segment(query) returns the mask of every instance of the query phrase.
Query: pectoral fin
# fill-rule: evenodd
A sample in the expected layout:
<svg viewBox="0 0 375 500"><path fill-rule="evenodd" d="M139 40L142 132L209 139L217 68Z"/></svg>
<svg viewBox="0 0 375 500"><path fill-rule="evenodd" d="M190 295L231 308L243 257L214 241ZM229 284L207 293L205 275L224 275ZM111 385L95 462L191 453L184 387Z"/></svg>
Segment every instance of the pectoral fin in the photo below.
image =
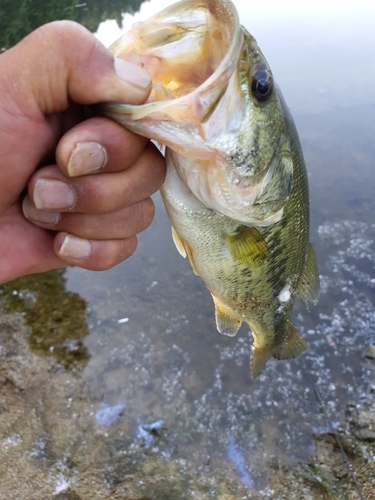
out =
<svg viewBox="0 0 375 500"><path fill-rule="evenodd" d="M225 238L230 252L233 258L239 263L247 267L259 267L269 255L269 250L267 245L260 232L255 227L239 226L235 233L226 235Z"/></svg>
<svg viewBox="0 0 375 500"><path fill-rule="evenodd" d="M320 289L319 277L316 259L316 255L311 244L310 243L304 270L302 274L301 279L298 290L296 294L301 301L305 306L308 310L308 303L310 302L315 305L318 301L319 295L319 287Z"/></svg>

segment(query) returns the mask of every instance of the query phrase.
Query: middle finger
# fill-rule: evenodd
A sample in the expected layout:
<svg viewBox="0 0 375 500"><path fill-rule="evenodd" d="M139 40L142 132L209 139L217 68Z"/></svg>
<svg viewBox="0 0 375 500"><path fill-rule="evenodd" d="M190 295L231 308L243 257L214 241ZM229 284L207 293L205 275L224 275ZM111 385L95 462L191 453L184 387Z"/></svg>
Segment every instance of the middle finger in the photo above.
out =
<svg viewBox="0 0 375 500"><path fill-rule="evenodd" d="M58 212L68 212L92 214L101 214L119 210L145 199L159 189L164 180L165 172L165 161L163 157L153 144L149 143L139 157L132 166L122 171L70 178L65 176L57 166L49 166L37 170L29 183L28 194L35 208L40 210Z"/></svg>
<svg viewBox="0 0 375 500"><path fill-rule="evenodd" d="M64 213L59 213L39 211L34 207L29 197L26 197L23 202L23 211L28 220L41 227L55 231L62 231L83 238L94 240L104 240L125 239L133 236L143 231L151 224L154 214L154 204L150 197L114 212L102 214Z"/></svg>

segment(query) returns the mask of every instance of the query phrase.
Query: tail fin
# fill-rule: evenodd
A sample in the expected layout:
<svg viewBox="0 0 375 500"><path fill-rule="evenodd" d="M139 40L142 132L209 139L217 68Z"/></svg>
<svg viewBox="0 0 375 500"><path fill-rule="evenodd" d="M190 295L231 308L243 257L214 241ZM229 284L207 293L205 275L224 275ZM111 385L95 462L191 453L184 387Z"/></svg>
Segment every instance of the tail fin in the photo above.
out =
<svg viewBox="0 0 375 500"><path fill-rule="evenodd" d="M291 323L288 334L282 343L272 349L272 356L276 359L280 360L284 360L293 359L299 356L303 353L308 349L308 345L296 329Z"/></svg>
<svg viewBox="0 0 375 500"><path fill-rule="evenodd" d="M254 379L258 377L263 370L268 360L272 357L279 360L284 360L293 359L301 355L308 349L308 345L294 326L290 324L289 332L286 337L282 342L282 343L274 347L263 349L254 349L253 355L251 360L250 369L251 377Z"/></svg>

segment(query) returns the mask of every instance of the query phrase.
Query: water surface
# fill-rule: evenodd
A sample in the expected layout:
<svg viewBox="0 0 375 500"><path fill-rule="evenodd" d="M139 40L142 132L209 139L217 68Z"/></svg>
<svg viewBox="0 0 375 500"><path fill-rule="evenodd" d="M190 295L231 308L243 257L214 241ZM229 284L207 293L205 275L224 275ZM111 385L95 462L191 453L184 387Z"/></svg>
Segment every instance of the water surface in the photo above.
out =
<svg viewBox="0 0 375 500"><path fill-rule="evenodd" d="M190 460L198 467L216 460L234 467L235 478L250 491L266 488L270 472L270 460L288 462L308 459L312 449L312 434L327 424L320 414L313 387L318 387L333 424L338 425L347 401L360 399L359 387L365 387L371 371L362 351L374 342L375 260L375 178L373 166L375 161L375 32L371 26L374 12L370 7L358 9L356 4L347 3L340 10L311 3L303 10L285 4L284 9L253 9L248 2L237 0L241 22L257 39L271 66L297 124L308 168L311 204L311 239L317 253L322 285L321 301L309 313L296 301L293 322L309 343L309 351L299 359L288 362L270 361L258 380L252 381L249 375L251 336L244 325L234 339L220 335L215 328L213 304L209 293L174 248L170 233L170 225L159 196L155 195L156 217L151 227L140 235L138 250L132 258L110 271L99 274L69 267L50 289L63 296L65 304L73 303L72 318L61 320L65 326L65 339L57 338L53 345L43 323L61 309L60 301L41 294L45 277L33 277L2 288L7 310L29 311L30 322L39 341L30 344L32 350L44 345L44 353L54 357L68 370L74 366L92 396L92 406L98 428L116 427L116 433L110 434L108 446L117 449L120 432L127 434L123 445L172 461ZM136 19L145 18L172 2L151 1L143 3ZM115 36L113 24L99 26L98 36L109 43L108 32ZM113 465L117 458L103 457L103 465ZM125 15L125 25L129 25L131 18Z"/></svg>

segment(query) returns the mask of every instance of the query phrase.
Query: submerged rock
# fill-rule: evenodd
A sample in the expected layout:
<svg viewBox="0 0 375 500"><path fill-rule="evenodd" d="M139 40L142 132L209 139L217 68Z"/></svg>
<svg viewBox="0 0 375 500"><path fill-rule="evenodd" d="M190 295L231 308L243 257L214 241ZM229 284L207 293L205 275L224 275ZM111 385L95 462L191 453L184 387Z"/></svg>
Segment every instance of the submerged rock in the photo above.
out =
<svg viewBox="0 0 375 500"><path fill-rule="evenodd" d="M364 357L375 360L375 345L370 345L365 349L364 354L363 352Z"/></svg>

